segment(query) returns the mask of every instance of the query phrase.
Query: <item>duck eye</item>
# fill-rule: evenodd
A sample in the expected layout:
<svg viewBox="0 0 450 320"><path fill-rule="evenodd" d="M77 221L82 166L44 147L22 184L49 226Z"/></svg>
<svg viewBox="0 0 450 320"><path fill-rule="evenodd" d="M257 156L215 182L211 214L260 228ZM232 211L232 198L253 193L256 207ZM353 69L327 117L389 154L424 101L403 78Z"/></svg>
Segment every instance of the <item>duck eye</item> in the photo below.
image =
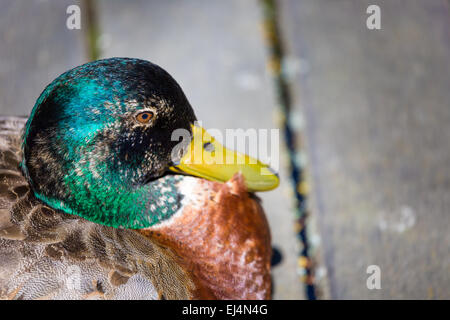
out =
<svg viewBox="0 0 450 320"><path fill-rule="evenodd" d="M138 122L146 124L147 123L152 119L154 115L153 112L149 111L145 111L136 115L136 119Z"/></svg>

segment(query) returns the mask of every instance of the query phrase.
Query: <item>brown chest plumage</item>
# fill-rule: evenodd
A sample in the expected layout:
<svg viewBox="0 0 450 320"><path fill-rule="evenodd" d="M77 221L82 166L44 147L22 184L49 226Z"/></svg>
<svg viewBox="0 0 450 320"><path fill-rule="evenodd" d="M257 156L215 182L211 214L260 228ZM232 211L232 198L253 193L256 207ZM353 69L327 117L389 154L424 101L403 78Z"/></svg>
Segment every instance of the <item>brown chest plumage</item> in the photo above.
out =
<svg viewBox="0 0 450 320"><path fill-rule="evenodd" d="M157 227L152 227L139 232L173 249L178 256L179 262L192 277L197 287L194 297L202 299L269 299L271 290L270 267L271 248L269 227L266 218L258 201L248 194L241 176L237 175L232 179L224 184L201 180L197 183L192 192L199 195L198 202L186 204L182 213L176 215L167 222Z"/></svg>

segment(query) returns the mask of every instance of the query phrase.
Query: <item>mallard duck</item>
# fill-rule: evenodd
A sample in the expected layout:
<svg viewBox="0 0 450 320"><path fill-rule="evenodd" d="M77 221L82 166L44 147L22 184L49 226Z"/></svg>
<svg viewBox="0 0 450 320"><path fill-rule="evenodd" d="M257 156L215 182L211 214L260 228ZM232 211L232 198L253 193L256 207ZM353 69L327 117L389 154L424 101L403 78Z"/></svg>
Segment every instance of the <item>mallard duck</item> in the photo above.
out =
<svg viewBox="0 0 450 320"><path fill-rule="evenodd" d="M278 184L278 178L267 165L237 152L230 152L233 156L255 161L242 164L221 165L213 162L191 161L194 152L198 152L205 157L228 150L195 123L196 116L181 88L167 72L151 62L130 58L111 58L88 63L67 71L48 85L38 99L28 119L17 117L0 117L0 297L6 299L270 299L270 231L260 203L253 192L274 189ZM191 139L182 144L171 136L177 128L189 132Z"/></svg>

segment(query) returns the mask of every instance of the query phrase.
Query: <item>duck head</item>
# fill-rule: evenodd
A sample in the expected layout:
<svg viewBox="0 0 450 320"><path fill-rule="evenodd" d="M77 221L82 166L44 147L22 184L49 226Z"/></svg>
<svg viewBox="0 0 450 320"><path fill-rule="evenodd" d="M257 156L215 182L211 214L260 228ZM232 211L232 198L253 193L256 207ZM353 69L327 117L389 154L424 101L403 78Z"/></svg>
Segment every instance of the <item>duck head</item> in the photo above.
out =
<svg viewBox="0 0 450 320"><path fill-rule="evenodd" d="M167 219L180 209L182 194L178 192L177 185L185 173L214 181L228 181L237 171L242 173L250 191L260 191L274 189L278 184L278 177L265 165L240 153L232 153L238 158L245 158L247 162L236 164L190 161L191 155L196 152L206 155L212 151L221 152L226 149L195 124L196 118L192 108L180 87L170 75L159 67L147 61L127 58L112 58L88 63L68 71L57 78L45 89L38 99L27 122L24 133L22 170L29 182L36 197L50 206L70 214L74 214L94 222L114 227L133 228L149 227ZM171 137L176 129L189 133L194 138L183 144Z"/></svg>

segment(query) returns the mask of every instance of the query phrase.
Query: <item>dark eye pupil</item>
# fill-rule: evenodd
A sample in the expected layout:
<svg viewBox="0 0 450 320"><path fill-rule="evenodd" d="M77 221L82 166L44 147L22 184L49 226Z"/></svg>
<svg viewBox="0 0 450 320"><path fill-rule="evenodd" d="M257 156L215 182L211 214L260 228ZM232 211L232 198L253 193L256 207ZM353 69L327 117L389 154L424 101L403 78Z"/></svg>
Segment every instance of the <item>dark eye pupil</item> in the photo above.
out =
<svg viewBox="0 0 450 320"><path fill-rule="evenodd" d="M148 114L143 114L142 117L143 119L147 119L148 118Z"/></svg>

